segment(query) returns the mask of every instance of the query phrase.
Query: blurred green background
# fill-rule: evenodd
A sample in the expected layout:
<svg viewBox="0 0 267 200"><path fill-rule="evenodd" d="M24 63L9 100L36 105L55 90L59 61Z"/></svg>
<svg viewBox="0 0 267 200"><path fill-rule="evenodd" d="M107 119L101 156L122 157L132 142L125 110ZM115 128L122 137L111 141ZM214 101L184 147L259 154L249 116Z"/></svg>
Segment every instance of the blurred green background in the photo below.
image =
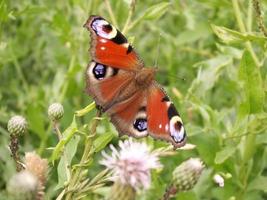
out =
<svg viewBox="0 0 267 200"><path fill-rule="evenodd" d="M134 11L126 35L142 58L147 66L153 66L157 61L160 71L156 78L164 87L181 114L188 134L188 142L197 145L194 150L181 152L161 160L164 166L163 172L152 177L153 183L150 189L139 197L139 199L160 199L170 179L172 170L185 159L191 157L199 157L205 162L206 168L199 183L193 190L178 195L177 199L195 200L200 199L249 199L254 200L267 199L267 155L266 151L267 137L267 117L266 110L267 72L266 51L267 37L258 27L263 18L263 24L267 24L267 18L259 16L253 6L253 0L204 0L136 1L133 8L130 0L112 0L108 1L94 0L39 1L35 0L0 0L0 189L4 196L5 184L16 170L8 148L9 136L6 126L10 117L17 114L24 116L29 124L29 131L21 138L21 156L24 152L36 150L43 158L49 158L52 152L46 148L55 146L57 142L47 115L47 107L55 101L63 104L65 113L60 125L63 131L71 122L75 111L81 109L93 101L85 92L85 69L90 59L88 50L90 38L87 31L82 27L90 14L100 15L112 22L116 21L119 30L123 29L130 11ZM51 165L47 187L47 199L54 199L60 190L55 192L54 188L58 181L56 167ZM111 143L116 144L118 140L117 133L106 117L98 128L99 135L109 132L115 133ZM215 173L231 175L231 178L225 178L225 186L221 188L213 182L212 178ZM98 153L89 173L92 177L100 168L98 161L100 156ZM81 126L92 119L94 111L77 120ZM154 141L149 138L143 140L157 147L166 146L164 142ZM81 140L73 162L77 162L84 146ZM261 1L261 11L267 11L267 1Z"/></svg>

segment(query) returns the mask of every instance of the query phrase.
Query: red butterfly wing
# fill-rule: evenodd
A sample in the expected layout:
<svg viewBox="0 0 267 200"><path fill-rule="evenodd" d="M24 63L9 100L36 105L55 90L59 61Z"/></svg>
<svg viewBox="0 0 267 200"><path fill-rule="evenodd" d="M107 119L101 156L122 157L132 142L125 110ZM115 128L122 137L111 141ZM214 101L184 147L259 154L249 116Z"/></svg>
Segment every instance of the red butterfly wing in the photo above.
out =
<svg viewBox="0 0 267 200"><path fill-rule="evenodd" d="M91 32L91 48L90 50L92 59L97 62L112 67L126 69L130 70L134 70L142 68L144 64L143 63L127 40L120 31L119 31L112 25L100 16L91 16L87 21L84 26Z"/></svg>
<svg viewBox="0 0 267 200"><path fill-rule="evenodd" d="M185 143L186 137L186 133L181 119L173 103L169 99L165 93L162 88L161 88L155 83L149 91L149 95L147 101L147 111L148 131L151 136L159 139L163 139L168 141L172 143L175 148L183 146Z"/></svg>
<svg viewBox="0 0 267 200"><path fill-rule="evenodd" d="M87 85L86 90L88 94L92 96L96 103L105 109L108 109L108 107L112 106L118 98L120 91L124 90L125 87L129 85L133 78L133 76L131 73L127 73L123 70L117 69L100 64L95 62L91 62L88 66L87 68L86 75L86 83Z"/></svg>
<svg viewBox="0 0 267 200"><path fill-rule="evenodd" d="M130 136L137 137L137 138L147 136L148 132L147 132L146 111L145 113L146 99L146 92L144 91L139 91L135 93L131 96L131 97L115 105L106 112L111 116L111 121L114 125L118 131L120 135L122 135L126 134Z"/></svg>

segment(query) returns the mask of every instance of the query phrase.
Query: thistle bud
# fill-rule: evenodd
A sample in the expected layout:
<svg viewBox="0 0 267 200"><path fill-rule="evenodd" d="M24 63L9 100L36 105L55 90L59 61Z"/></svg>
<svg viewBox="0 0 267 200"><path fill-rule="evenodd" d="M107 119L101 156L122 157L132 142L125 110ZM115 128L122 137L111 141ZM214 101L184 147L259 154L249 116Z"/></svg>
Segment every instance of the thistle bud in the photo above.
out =
<svg viewBox="0 0 267 200"><path fill-rule="evenodd" d="M116 181L112 187L111 186L111 190L107 198L109 200L134 200L136 197L136 192L134 188L131 185L127 184L123 184L119 181Z"/></svg>
<svg viewBox="0 0 267 200"><path fill-rule="evenodd" d="M194 187L198 180L204 168L204 166L201 160L197 158L190 158L189 160L185 161L176 168L173 172L173 176L172 183L175 188L176 188L176 192L186 191L191 189Z"/></svg>
<svg viewBox="0 0 267 200"><path fill-rule="evenodd" d="M18 136L23 135L27 130L27 122L25 118L21 116L17 115L15 116L13 116L8 122L7 128L11 135Z"/></svg>
<svg viewBox="0 0 267 200"><path fill-rule="evenodd" d="M14 175L9 181L7 185L7 188L8 194L10 198L8 199L17 200L30 200L35 199L38 189L38 181L36 177L33 174L26 170L24 170Z"/></svg>
<svg viewBox="0 0 267 200"><path fill-rule="evenodd" d="M48 114L49 118L53 121L57 121L61 119L62 118L64 113L64 109L62 105L59 103L54 103L50 105L48 109Z"/></svg>

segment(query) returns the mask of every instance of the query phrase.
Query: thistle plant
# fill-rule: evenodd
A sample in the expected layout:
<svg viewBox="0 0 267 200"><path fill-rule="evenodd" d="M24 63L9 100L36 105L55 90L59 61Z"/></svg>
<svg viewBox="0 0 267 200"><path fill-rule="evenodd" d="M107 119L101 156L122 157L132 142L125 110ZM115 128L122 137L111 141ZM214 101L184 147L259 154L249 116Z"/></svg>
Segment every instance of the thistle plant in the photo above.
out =
<svg viewBox="0 0 267 200"><path fill-rule="evenodd" d="M107 199L114 200L122 200L124 199L131 200L135 199L136 195L136 191L140 189L148 189L151 183L151 178L150 171L153 169L157 169L162 167L161 163L160 165L158 154L151 152L148 146L144 143L133 142L132 139L121 141L119 143L119 151L112 145L109 146L112 151L110 156L104 152L102 154L104 158L100 163L113 172L111 179L114 183L108 196Z"/></svg>
<svg viewBox="0 0 267 200"><path fill-rule="evenodd" d="M191 158L185 161L177 167L175 169L172 174L172 178L170 186L167 189L165 194L164 195L163 200L168 200L171 196L175 196L177 193L190 190L191 189L195 186L204 168L204 166L202 162L199 158Z"/></svg>
<svg viewBox="0 0 267 200"><path fill-rule="evenodd" d="M14 175L9 181L7 185L7 190L9 198L9 199L14 200L36 200L36 199L38 192L38 181L37 177L27 170L23 170Z"/></svg>
<svg viewBox="0 0 267 200"><path fill-rule="evenodd" d="M25 155L25 159L24 163L25 165L25 169L31 173L37 178L38 184L37 193L35 197L35 200L43 200L44 198L44 194L45 186L47 181L48 171L48 163L47 159L43 159L38 155L34 152L27 152Z"/></svg>
<svg viewBox="0 0 267 200"><path fill-rule="evenodd" d="M7 128L10 134L10 143L9 147L11 152L11 154L16 164L16 169L17 171L21 171L23 168L19 154L19 137L23 135L27 130L27 122L25 118L21 116L17 115L15 116L13 116L8 122Z"/></svg>
<svg viewBox="0 0 267 200"><path fill-rule="evenodd" d="M266 199L266 145L267 121L266 90L267 86L266 67L266 41L267 33L266 24L267 1L252 0L210 1L138 1L134 0L74 1L69 0L55 3L32 1L19 2L1 1L0 6L0 83L0 160L1 184L0 199L18 198L22 200L38 198L53 199L86 199L121 198L114 194L121 194L126 198L154 200L162 197L165 191L164 185L168 186L165 197L176 199L210 199L227 198L232 200L257 199ZM87 62L88 37L82 26L89 14L100 15L109 21L125 35L148 65L156 66L159 72L157 78L171 96L175 105L179 105L181 117L183 118L188 135L188 141L197 146L189 153L177 148L176 152L171 148L159 154L165 158L160 160L166 175L152 169L148 190L139 179L137 188L128 183L124 185L120 179L115 179L114 170L99 165L100 152L105 149L107 155L112 156L113 150L108 150L108 143L112 143L119 154L121 149L115 145L120 139L108 119L98 113L93 103L71 115L70 110L86 106L91 101L90 97L83 95L84 83L83 77ZM189 188L190 179L184 179L185 172L178 174L171 172L181 162L189 156L200 158L205 162L207 172L201 174L201 182L206 185L183 192ZM52 169L48 177L36 175L27 163L32 154L21 151L35 151L43 158L47 158ZM153 148L152 153L167 147L166 143L146 138L142 139ZM51 105L49 112L44 107L53 99L69 107ZM20 120L8 120L15 111L21 114ZM40 179L45 186L40 193ZM12 164L17 168L18 174L15 174ZM5 196L6 192L2 189L7 188L9 196ZM186 79L176 79L179 75ZM179 180L184 180L183 184L178 184ZM18 121L25 125L17 125ZM124 192L116 192L122 188Z"/></svg>

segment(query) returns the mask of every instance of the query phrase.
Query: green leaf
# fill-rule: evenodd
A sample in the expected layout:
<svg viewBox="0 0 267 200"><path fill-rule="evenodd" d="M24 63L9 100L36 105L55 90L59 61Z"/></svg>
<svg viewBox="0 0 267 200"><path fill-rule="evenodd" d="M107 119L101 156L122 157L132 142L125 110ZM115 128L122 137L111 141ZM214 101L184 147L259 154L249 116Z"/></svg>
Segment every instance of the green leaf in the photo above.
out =
<svg viewBox="0 0 267 200"><path fill-rule="evenodd" d="M258 35L255 33L243 33L220 26L217 26L213 24L211 24L211 27L213 31L223 42L227 44L236 43L242 43L245 41L253 41L258 42L262 44L267 42L267 37L261 36L263 35Z"/></svg>
<svg viewBox="0 0 267 200"><path fill-rule="evenodd" d="M80 140L80 136L76 135L75 134L67 144L66 144L64 149L65 155L61 156L59 163L57 167L58 179L58 184L56 187L56 189L62 188L63 187L65 182L69 180L68 179L67 173L71 174L70 173L70 171L66 171L71 169L70 168L65 166L71 166L71 162L77 150L78 145Z"/></svg>
<svg viewBox="0 0 267 200"><path fill-rule="evenodd" d="M215 164L221 164L231 156L232 156L235 151L236 151L237 147L238 146L226 146L224 149L216 153L215 162Z"/></svg>
<svg viewBox="0 0 267 200"><path fill-rule="evenodd" d="M79 116L83 116L95 108L96 106L95 102L94 102L90 104L84 108L80 110L76 111L75 110L75 115L81 117Z"/></svg>
<svg viewBox="0 0 267 200"><path fill-rule="evenodd" d="M105 133L101 135L95 140L94 140L93 144L95 148L95 152L98 152L105 148L106 145L111 141L114 136L114 134L110 132L111 133Z"/></svg>
<svg viewBox="0 0 267 200"><path fill-rule="evenodd" d="M199 68L197 78L194 80L192 85L189 91L194 93L197 96L205 96L206 92L215 86L216 81L217 81L224 70L223 70L228 64L232 63L232 57L228 56L219 55L219 56L200 62L197 63L193 66Z"/></svg>
<svg viewBox="0 0 267 200"><path fill-rule="evenodd" d="M265 176L259 176L249 183L248 188L249 191L254 190L261 190L265 192L267 192L267 177Z"/></svg>
<svg viewBox="0 0 267 200"><path fill-rule="evenodd" d="M56 146L52 154L51 159L51 160L53 164L55 160L58 159L65 146L71 139L74 135L77 130L78 130L76 122L76 118L74 117L72 122L70 126L64 131L62 135L63 137Z"/></svg>
<svg viewBox="0 0 267 200"><path fill-rule="evenodd" d="M239 71L239 79L242 81L243 85L243 90L245 93L245 101L244 101L242 106L242 110L249 110L248 114L258 113L262 111L263 107L264 99L264 93L261 75L259 69L254 62L252 57L249 51L245 50L242 57L240 66Z"/></svg>
<svg viewBox="0 0 267 200"><path fill-rule="evenodd" d="M143 18L147 20L157 19L159 18L167 11L170 4L169 2L163 2L158 4L157 4L147 9L142 17Z"/></svg>

